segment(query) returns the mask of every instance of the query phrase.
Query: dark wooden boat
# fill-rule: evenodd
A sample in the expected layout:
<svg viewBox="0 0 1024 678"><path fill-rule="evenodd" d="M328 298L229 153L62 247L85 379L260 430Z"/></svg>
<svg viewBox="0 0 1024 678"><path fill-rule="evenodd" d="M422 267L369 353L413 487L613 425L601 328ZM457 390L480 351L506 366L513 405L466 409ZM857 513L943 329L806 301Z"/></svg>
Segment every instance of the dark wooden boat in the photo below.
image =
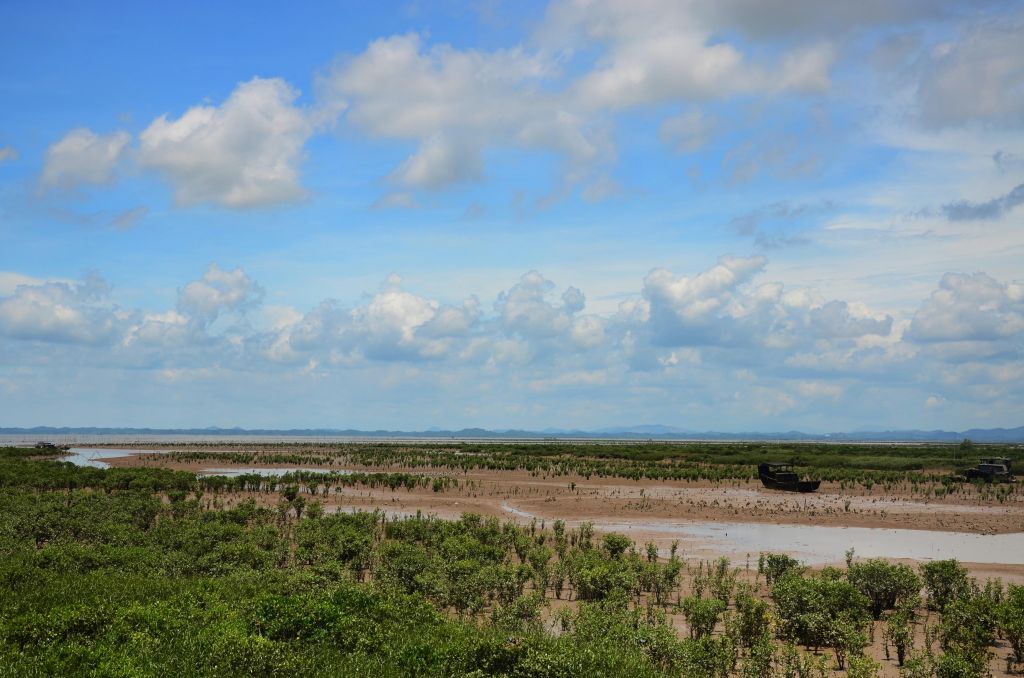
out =
<svg viewBox="0 0 1024 678"><path fill-rule="evenodd" d="M760 479L765 488L805 493L817 491L821 480L800 480L798 475L794 472L791 464L780 462L763 462L758 467Z"/></svg>

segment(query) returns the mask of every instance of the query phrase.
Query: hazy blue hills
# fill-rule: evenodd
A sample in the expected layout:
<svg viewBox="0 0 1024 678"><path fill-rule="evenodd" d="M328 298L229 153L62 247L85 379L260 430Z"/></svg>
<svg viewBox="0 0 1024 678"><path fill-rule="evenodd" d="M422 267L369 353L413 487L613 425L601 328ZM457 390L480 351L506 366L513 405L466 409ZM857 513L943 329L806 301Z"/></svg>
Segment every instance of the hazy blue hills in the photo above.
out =
<svg viewBox="0 0 1024 678"><path fill-rule="evenodd" d="M550 428L539 431L511 429L493 430L478 428L447 430L434 427L424 431L336 429L254 429L213 427L180 429L113 427L62 427L0 428L0 435L41 436L70 436L79 435L102 436L175 436L319 437L398 438L521 439L570 438L683 440L736 440L873 442L892 441L915 442L955 442L967 438L978 443L1024 443L1024 426L1013 428L971 429L965 431L921 430L858 431L823 434L810 434L798 431L772 432L733 432L695 431L656 423L589 430Z"/></svg>

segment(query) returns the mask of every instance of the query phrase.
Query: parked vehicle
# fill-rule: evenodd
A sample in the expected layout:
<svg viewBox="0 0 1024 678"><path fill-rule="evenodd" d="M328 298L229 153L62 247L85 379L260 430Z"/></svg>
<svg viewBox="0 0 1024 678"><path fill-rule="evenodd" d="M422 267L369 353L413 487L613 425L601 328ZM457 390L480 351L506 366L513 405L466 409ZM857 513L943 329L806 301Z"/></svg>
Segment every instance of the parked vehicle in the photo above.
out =
<svg viewBox="0 0 1024 678"><path fill-rule="evenodd" d="M807 493L816 491L820 484L821 480L800 480L798 475L793 469L792 465L784 462L764 462L759 465L759 477L765 488Z"/></svg>
<svg viewBox="0 0 1024 678"><path fill-rule="evenodd" d="M1012 463L1010 459L1005 457L989 457L982 458L976 467L966 470L964 474L967 480L982 480L986 482L1011 482L1015 479L1012 473Z"/></svg>

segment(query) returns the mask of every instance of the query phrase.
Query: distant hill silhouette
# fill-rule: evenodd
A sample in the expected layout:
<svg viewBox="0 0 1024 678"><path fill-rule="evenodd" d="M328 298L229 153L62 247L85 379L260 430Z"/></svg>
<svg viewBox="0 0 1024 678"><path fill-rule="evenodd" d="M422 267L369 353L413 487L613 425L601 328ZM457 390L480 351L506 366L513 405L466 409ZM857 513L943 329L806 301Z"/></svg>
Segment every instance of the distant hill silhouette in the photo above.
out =
<svg viewBox="0 0 1024 678"><path fill-rule="evenodd" d="M170 428L94 427L62 427L0 428L0 435L45 436L105 435L217 436L411 438L536 439L563 438L687 440L745 440L867 442L956 442L966 438L979 443L1024 443L1024 426L1014 428L970 429L965 431L919 430L864 431L821 434L809 434L798 431L774 432L702 432L656 424L609 427L594 430L560 429L551 428L539 431L511 429L499 430L472 428L445 430L434 428L424 431L372 430L320 428L314 429L255 429L210 427L182 429Z"/></svg>

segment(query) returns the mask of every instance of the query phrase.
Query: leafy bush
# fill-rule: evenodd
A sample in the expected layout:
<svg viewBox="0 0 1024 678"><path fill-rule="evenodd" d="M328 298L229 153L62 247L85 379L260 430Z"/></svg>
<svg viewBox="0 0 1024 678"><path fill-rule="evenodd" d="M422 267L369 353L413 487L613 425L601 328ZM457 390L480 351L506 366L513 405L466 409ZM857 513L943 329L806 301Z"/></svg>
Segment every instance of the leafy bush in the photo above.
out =
<svg viewBox="0 0 1024 678"><path fill-rule="evenodd" d="M994 602L984 595L958 599L946 605L940 628L940 638L943 650L974 655L985 652L995 639L997 609Z"/></svg>
<svg viewBox="0 0 1024 678"><path fill-rule="evenodd" d="M820 577L804 577L794 574L789 574L774 583L771 594L782 620L781 630L783 637L816 649L822 646L835 647L837 642L846 642L850 626L859 628L870 618L868 599L845 580L836 580Z"/></svg>
<svg viewBox="0 0 1024 678"><path fill-rule="evenodd" d="M786 554L763 553L759 556L758 567L758 573L764 576L768 585L771 586L785 575L791 573L801 573L805 570L797 560Z"/></svg>
<svg viewBox="0 0 1024 678"><path fill-rule="evenodd" d="M690 638L697 639L708 636L712 633L722 614L726 609L727 605L717 598L704 599L700 598L686 598L681 603L682 610L690 630Z"/></svg>
<svg viewBox="0 0 1024 678"><path fill-rule="evenodd" d="M886 654L888 659L888 650L890 646L895 649L899 667L904 665L908 652L913 649L913 630L907 613L898 612L888 617L884 633L884 642L886 646Z"/></svg>
<svg viewBox="0 0 1024 678"><path fill-rule="evenodd" d="M602 544L604 548L612 558L619 558L627 549L631 547L633 543L631 539L625 535L613 532L603 535Z"/></svg>
<svg viewBox="0 0 1024 678"><path fill-rule="evenodd" d="M921 581L909 566L901 564L892 564L880 559L873 559L866 562L850 564L847 574L848 581L870 600L871 613L874 619L880 619L883 611L895 608L899 601L909 599L918 594L921 588Z"/></svg>
<svg viewBox="0 0 1024 678"><path fill-rule="evenodd" d="M934 610L943 611L949 604L970 594L970 586L966 570L954 559L929 562L921 565L920 568L926 589L929 608Z"/></svg>
<svg viewBox="0 0 1024 678"><path fill-rule="evenodd" d="M1010 585L1006 599L996 607L996 616L999 630L1009 643L1013 651L1015 662L1024 662L1024 586Z"/></svg>

